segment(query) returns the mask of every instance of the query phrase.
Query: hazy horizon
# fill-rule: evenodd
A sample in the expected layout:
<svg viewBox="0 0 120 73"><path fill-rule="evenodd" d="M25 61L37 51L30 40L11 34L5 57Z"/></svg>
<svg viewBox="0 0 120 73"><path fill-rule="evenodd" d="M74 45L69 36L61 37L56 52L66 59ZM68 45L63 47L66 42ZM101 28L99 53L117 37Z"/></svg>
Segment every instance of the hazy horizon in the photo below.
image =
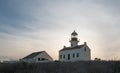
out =
<svg viewBox="0 0 120 73"><path fill-rule="evenodd" d="M86 41L91 50L91 55L93 60L96 57L107 60L112 59L120 59L120 47L119 42L120 44L120 37L119 39L120 33L120 1L118 0L0 0L0 60L13 59L20 59L33 52L39 51L43 51L44 50L51 55L53 59L58 59L58 51L63 48L64 44L66 46L70 46L69 39L70 39L70 35L75 29L78 34L78 37L80 40L79 44L83 44Z"/></svg>

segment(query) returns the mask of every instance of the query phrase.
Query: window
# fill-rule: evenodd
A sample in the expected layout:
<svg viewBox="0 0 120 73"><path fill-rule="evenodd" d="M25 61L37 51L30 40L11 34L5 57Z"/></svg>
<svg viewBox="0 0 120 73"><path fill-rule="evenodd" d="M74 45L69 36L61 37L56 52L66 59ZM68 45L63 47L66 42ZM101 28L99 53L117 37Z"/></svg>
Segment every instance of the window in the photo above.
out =
<svg viewBox="0 0 120 73"><path fill-rule="evenodd" d="M77 57L79 57L79 53L77 53Z"/></svg>
<svg viewBox="0 0 120 73"><path fill-rule="evenodd" d="M63 58L65 58L65 55L63 55Z"/></svg>
<svg viewBox="0 0 120 73"><path fill-rule="evenodd" d="M74 59L75 55L73 52L73 57Z"/></svg>
<svg viewBox="0 0 120 73"><path fill-rule="evenodd" d="M62 59L62 55L60 55L60 59Z"/></svg>
<svg viewBox="0 0 120 73"><path fill-rule="evenodd" d="M40 61L40 58L38 58L38 61Z"/></svg>
<svg viewBox="0 0 120 73"><path fill-rule="evenodd" d="M44 59L46 58L41 58L42 61L46 60Z"/></svg>
<svg viewBox="0 0 120 73"><path fill-rule="evenodd" d="M70 45L73 46L73 44Z"/></svg>
<svg viewBox="0 0 120 73"><path fill-rule="evenodd" d="M85 46L84 49L85 52L87 50Z"/></svg>
<svg viewBox="0 0 120 73"><path fill-rule="evenodd" d="M70 60L70 54L68 54L68 60Z"/></svg>

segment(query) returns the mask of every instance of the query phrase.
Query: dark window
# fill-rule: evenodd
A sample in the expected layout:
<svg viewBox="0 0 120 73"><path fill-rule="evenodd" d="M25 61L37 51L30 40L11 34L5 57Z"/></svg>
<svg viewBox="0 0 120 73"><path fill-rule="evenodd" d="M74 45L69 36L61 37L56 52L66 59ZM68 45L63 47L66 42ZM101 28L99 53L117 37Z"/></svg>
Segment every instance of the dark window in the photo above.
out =
<svg viewBox="0 0 120 73"><path fill-rule="evenodd" d="M70 54L68 54L68 60L70 60Z"/></svg>
<svg viewBox="0 0 120 73"><path fill-rule="evenodd" d="M73 52L73 57L74 59L75 55Z"/></svg>
<svg viewBox="0 0 120 73"><path fill-rule="evenodd" d="M62 59L62 55L60 55L60 59Z"/></svg>
<svg viewBox="0 0 120 73"><path fill-rule="evenodd" d="M84 47L85 52L86 51L86 47Z"/></svg>
<svg viewBox="0 0 120 73"><path fill-rule="evenodd" d="M41 58L42 61L46 59L45 58Z"/></svg>
<svg viewBox="0 0 120 73"><path fill-rule="evenodd" d="M40 58L38 58L38 61L40 61Z"/></svg>
<svg viewBox="0 0 120 73"><path fill-rule="evenodd" d="M79 57L79 53L77 53L77 57Z"/></svg>
<svg viewBox="0 0 120 73"><path fill-rule="evenodd" d="M65 58L65 55L63 55L63 58Z"/></svg>

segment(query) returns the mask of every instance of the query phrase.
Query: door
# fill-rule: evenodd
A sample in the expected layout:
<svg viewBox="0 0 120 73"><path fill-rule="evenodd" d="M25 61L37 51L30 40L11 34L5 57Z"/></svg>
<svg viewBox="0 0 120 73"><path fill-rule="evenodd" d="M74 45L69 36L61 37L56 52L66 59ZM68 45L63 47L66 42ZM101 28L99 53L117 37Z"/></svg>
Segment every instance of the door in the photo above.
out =
<svg viewBox="0 0 120 73"><path fill-rule="evenodd" d="M68 60L70 60L70 54L68 54Z"/></svg>

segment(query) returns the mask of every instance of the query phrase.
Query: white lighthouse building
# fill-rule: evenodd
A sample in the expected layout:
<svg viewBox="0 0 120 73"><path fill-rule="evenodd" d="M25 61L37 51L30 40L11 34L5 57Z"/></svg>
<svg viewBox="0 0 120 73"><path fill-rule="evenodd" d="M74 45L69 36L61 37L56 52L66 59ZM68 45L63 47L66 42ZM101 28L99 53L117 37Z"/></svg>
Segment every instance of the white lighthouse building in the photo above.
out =
<svg viewBox="0 0 120 73"><path fill-rule="evenodd" d="M71 62L78 61L89 61L91 58L91 52L89 47L88 47L86 42L83 43L85 44L78 45L79 40L78 39L78 35L75 31L71 33L71 37L70 41L71 45L70 47L65 47L64 45L64 48L59 51L59 60L62 61L68 62L71 61Z"/></svg>

